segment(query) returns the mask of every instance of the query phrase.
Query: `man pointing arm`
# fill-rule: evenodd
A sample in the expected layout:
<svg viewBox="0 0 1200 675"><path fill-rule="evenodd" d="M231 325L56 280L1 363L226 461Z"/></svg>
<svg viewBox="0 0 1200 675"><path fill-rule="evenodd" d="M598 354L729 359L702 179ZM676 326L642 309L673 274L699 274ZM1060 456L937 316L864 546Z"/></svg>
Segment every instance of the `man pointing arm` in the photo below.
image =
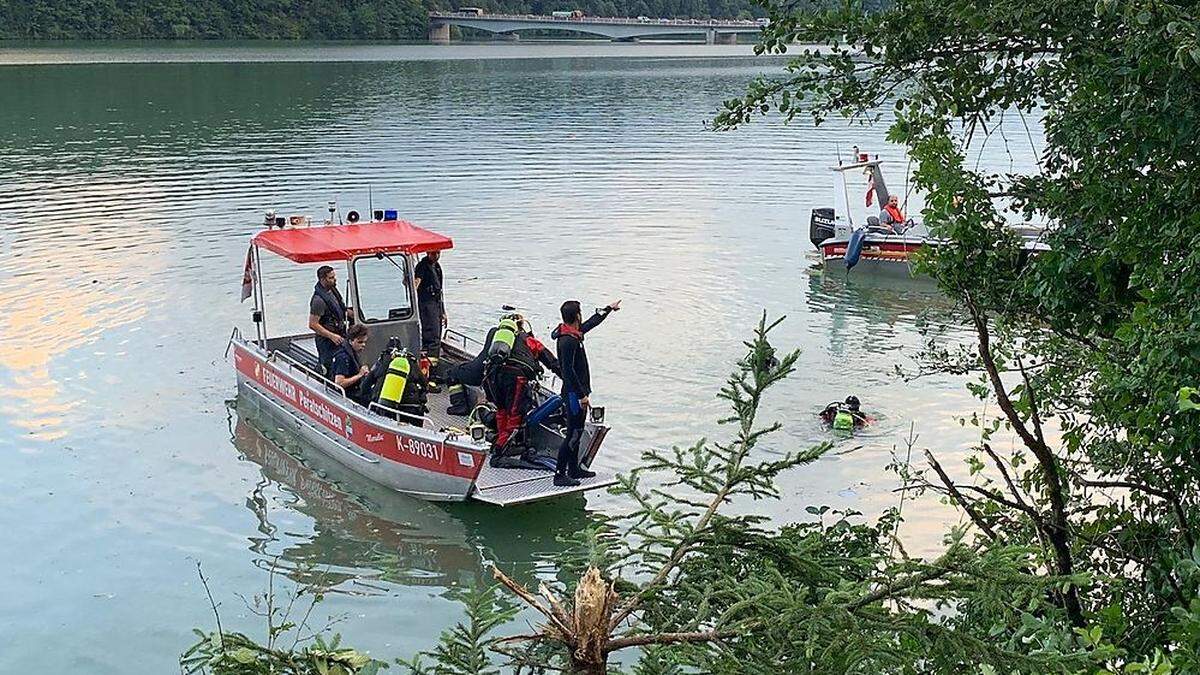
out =
<svg viewBox="0 0 1200 675"><path fill-rule="evenodd" d="M594 477L594 473L579 466L579 445L586 418L586 410L590 403L591 386L590 370L584 345L584 335L597 326L613 311L619 309L619 300L598 311L586 321L582 321L580 302L570 299L561 306L562 324L552 332L552 337L556 339L556 348L559 364L562 371L562 398L568 424L565 437L559 451L554 484L558 486L573 486L579 484L579 479Z"/></svg>

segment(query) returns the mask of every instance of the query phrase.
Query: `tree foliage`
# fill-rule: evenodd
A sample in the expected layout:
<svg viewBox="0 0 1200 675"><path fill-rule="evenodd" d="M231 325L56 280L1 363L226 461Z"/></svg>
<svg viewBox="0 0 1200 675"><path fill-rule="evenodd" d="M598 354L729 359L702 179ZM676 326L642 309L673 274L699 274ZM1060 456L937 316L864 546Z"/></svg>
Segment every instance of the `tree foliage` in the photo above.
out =
<svg viewBox="0 0 1200 675"><path fill-rule="evenodd" d="M494 13L544 14L563 9L580 9L592 16L622 16L747 18L763 14L752 0L575 0L560 2L549 0L487 0L457 3L444 0L5 0L0 0L0 39L347 39L408 40L425 38L429 11L468 5L481 6Z"/></svg>
<svg viewBox="0 0 1200 675"><path fill-rule="evenodd" d="M532 633L497 639L492 648L507 657L506 665L541 672L563 669L592 673L607 672L609 654L631 647L642 649L635 673L709 672L964 672L985 664L1004 672L1074 672L1106 659L1112 650L1098 635L1089 643L1061 630L1064 612L1054 601L1055 591L1070 580L1034 570L1040 550L1032 545L985 546L969 540L961 529L950 532L945 553L932 561L908 558L894 540L899 514L892 510L872 524L863 521L861 514L809 507L814 521L773 529L764 517L739 513L739 501L779 498L775 477L819 459L827 445L788 454L769 448L778 423L762 425L756 416L767 391L792 372L798 353L778 354L767 338L772 326L764 320L720 396L730 404L730 439L643 454L641 467L622 480L617 492L631 497L637 508L576 537L575 553L564 557L561 577L532 592L496 570L498 580L545 619ZM532 647L523 652L508 649L514 642Z"/></svg>
<svg viewBox="0 0 1200 675"><path fill-rule="evenodd" d="M797 11L794 3L770 0L772 24L759 50L784 53L795 40L823 46L801 50L783 78L755 81L744 98L728 102L716 124L729 129L767 112L876 121L882 106L895 108L888 138L905 146L914 162L916 187L927 194L924 222L950 243L923 258L922 265L957 302L977 338L976 350L937 367L981 375L971 389L1000 408L999 418L984 423L970 487L961 485L929 455L934 476L924 485L945 494L969 515L986 550L1022 544L1039 549L1032 568L1070 580L1053 594L1066 623L1085 639L1101 634L1114 640L1113 667L1174 659L1176 664L1193 663L1195 642L1188 637L1197 595L1195 575L1200 421L1190 396L1200 378L1200 217L1200 180L1194 172L1200 135L1200 46L1194 4L1140 0L1127 2L910 0L879 16L847 11L812 14ZM1009 142L996 132L1004 118L1040 116L1046 131L1036 173L992 175L975 169L967 154L984 142ZM1028 260L1007 223L1014 215L1048 224L1043 238L1051 250ZM989 442L1002 431L1016 435L1016 450L1001 453Z"/></svg>
<svg viewBox="0 0 1200 675"><path fill-rule="evenodd" d="M0 39L407 39L423 37L427 26L428 5L418 0L0 0Z"/></svg>
<svg viewBox="0 0 1200 675"><path fill-rule="evenodd" d="M451 675L500 671L608 673L610 655L623 650L639 649L635 673L719 672L968 672L983 666L994 672L1084 672L1112 660L1118 652L1098 626L1072 632L1061 589L1085 582L1039 569L1045 553L1038 544L1015 537L1000 544L972 538L965 527L949 531L944 553L931 561L908 557L895 537L901 513L893 509L871 524L856 513L809 507L812 520L776 528L738 506L748 500L778 499L776 476L816 461L827 449L826 444L791 454L771 447L778 423L761 424L757 414L770 389L792 373L798 353L778 354L767 338L772 327L764 319L720 395L730 406L728 439L644 453L641 467L623 478L616 492L627 495L636 507L625 515L601 517L596 525L569 538L573 545L560 558L559 574L531 590L494 568L499 585L460 593L467 619L443 633L436 649L396 663L414 672ZM276 637L290 622L268 621L267 644L261 648L244 635L221 630L219 626L184 655L184 663L227 675L259 673L265 662L285 673L284 665L327 655L323 644L293 652L279 649ZM516 613L500 587L523 602L539 621L528 634L503 635ZM1175 641L1196 640L1200 607L1178 608ZM263 599L263 617L279 616L278 606ZM1161 666L1167 657L1156 653L1138 665ZM1200 569L1193 561L1185 572L1194 578ZM381 668L372 660L362 668Z"/></svg>
<svg viewBox="0 0 1200 675"><path fill-rule="evenodd" d="M341 636L330 631L336 620L315 626L310 623L314 609L323 601L323 587L320 583L304 585L287 592L276 594L277 563L271 563L267 590L245 601L247 611L262 619L265 625L265 639L259 640L237 631L225 630L222 624L219 604L212 595L207 579L198 565L197 570L214 615L216 630L209 633L196 629L197 641L180 656L180 670L182 675L375 675L389 665L354 649L341 645Z"/></svg>

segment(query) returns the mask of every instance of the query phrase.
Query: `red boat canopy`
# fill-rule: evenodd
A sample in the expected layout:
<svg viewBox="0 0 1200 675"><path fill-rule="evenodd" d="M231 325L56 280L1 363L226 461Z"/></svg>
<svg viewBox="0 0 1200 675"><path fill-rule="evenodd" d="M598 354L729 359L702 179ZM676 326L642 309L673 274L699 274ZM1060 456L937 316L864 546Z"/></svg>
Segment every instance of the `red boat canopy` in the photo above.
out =
<svg viewBox="0 0 1200 675"><path fill-rule="evenodd" d="M254 238L254 243L297 263L308 263L347 260L356 256L380 253L417 253L452 248L453 242L449 237L424 229L406 221L394 220L344 225L260 231Z"/></svg>

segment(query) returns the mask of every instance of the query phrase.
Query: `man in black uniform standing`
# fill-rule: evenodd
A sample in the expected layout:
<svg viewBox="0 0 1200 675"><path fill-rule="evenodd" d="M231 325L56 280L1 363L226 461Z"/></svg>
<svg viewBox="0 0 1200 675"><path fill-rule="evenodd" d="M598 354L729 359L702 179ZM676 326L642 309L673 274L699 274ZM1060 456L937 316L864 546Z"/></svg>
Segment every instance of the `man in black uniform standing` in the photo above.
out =
<svg viewBox="0 0 1200 675"><path fill-rule="evenodd" d="M308 326L315 334L315 341L323 376L328 377L331 372L333 356L344 340L347 328L347 307L337 288L336 274L332 267L325 265L317 270L317 282L310 303L310 314Z"/></svg>
<svg viewBox="0 0 1200 675"><path fill-rule="evenodd" d="M561 395L568 424L564 440L559 450L554 485L559 486L579 486L579 479L594 477L594 473L582 468L579 463L579 446L586 418L586 411L590 404L590 370L583 342L585 334L600 324L611 312L619 309L620 300L614 301L585 321L581 321L581 307L579 301L569 300L561 305L562 324L552 332L552 337L556 339L557 356L562 373L562 388Z"/></svg>
<svg viewBox="0 0 1200 675"><path fill-rule="evenodd" d="M414 271L421 328L422 351L429 357L440 357L441 337L442 329L448 324L443 299L443 274L439 263L440 251L429 251L417 265Z"/></svg>

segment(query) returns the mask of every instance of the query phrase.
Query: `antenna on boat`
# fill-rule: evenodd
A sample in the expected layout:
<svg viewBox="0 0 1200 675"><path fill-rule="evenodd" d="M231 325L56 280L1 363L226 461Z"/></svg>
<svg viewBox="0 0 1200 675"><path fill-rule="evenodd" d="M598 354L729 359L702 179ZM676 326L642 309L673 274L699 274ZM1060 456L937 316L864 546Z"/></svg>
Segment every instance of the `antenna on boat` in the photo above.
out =
<svg viewBox="0 0 1200 675"><path fill-rule="evenodd" d="M905 184L905 194L903 207L902 208L906 213L908 209L907 204L910 193L909 182L911 165L912 159L910 154L906 167Z"/></svg>
<svg viewBox="0 0 1200 675"><path fill-rule="evenodd" d="M840 145L835 141L835 152L837 156L838 165L841 166L842 164L842 160L840 152Z"/></svg>
<svg viewBox="0 0 1200 675"><path fill-rule="evenodd" d="M369 211L372 215L372 220L374 220L373 198L371 185L369 183L368 187L369 205Z"/></svg>

